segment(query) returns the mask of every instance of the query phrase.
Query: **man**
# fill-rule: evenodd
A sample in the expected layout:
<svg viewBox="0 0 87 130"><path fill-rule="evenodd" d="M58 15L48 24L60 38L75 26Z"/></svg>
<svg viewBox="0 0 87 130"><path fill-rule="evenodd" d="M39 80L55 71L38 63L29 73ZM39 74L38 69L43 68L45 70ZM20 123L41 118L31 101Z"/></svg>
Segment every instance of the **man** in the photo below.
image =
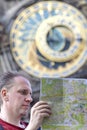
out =
<svg viewBox="0 0 87 130"><path fill-rule="evenodd" d="M41 125L44 118L45 117L49 117L51 113L51 111L50 107L47 102L41 101L37 102L31 109L30 120L28 124L22 121L21 120L22 117L26 115L29 111L30 107L30 103L31 103L33 99L32 98L32 92L31 85L28 79L27 79L23 76L17 72L10 72L6 73L1 76L0 77L0 89L1 103L0 120L0 124L4 129L5 130L37 130Z"/></svg>

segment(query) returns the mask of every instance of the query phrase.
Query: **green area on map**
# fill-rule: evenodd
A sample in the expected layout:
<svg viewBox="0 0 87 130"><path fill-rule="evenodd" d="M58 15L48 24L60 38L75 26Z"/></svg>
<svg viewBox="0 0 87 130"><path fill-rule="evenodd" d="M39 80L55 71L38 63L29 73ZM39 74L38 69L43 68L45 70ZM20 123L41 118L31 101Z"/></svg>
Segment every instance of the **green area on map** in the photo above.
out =
<svg viewBox="0 0 87 130"><path fill-rule="evenodd" d="M51 106L52 110L52 116L51 114L50 118L45 118L42 125L42 130L87 130L87 80L85 79L72 79L66 78L68 79L62 78L64 79L58 78L60 79L53 79L45 78L41 80L40 99L41 100L47 101Z"/></svg>

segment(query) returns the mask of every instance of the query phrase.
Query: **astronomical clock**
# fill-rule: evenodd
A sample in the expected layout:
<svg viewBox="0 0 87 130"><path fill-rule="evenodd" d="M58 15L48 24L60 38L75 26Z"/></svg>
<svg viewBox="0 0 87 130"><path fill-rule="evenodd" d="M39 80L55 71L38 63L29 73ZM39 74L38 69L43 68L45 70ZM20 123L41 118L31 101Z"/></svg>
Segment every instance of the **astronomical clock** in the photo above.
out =
<svg viewBox="0 0 87 130"><path fill-rule="evenodd" d="M33 1L27 0L22 0L21 2L19 1L5 1L5 4L7 4L11 6L6 9L3 9L0 20L0 55L0 64L1 68L0 70L1 72L9 70L14 70L21 71L37 79L38 78L49 77L47 78L70 77L74 77L85 78L87 75L87 69L86 71L87 63L87 9L87 0L71 0L73 1L67 0L59 0L61 1L55 0L36 0L38 1L32 0ZM13 2L13 4L10 3Z"/></svg>

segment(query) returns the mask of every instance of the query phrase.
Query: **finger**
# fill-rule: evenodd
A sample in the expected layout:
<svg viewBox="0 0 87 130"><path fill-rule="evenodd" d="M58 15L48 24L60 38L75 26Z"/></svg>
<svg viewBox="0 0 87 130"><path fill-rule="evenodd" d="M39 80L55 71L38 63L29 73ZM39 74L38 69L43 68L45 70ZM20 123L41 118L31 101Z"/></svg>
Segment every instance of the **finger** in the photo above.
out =
<svg viewBox="0 0 87 130"><path fill-rule="evenodd" d="M40 113L40 119L41 119L45 117L50 117L50 115L51 114L47 113L42 112L44 113Z"/></svg>
<svg viewBox="0 0 87 130"><path fill-rule="evenodd" d="M35 108L41 105L48 105L48 103L44 101L40 101L36 103L33 107Z"/></svg>
<svg viewBox="0 0 87 130"><path fill-rule="evenodd" d="M43 108L42 107L38 109L38 106L37 108L33 108L31 109L31 113L32 113L36 115L38 115L42 113L46 113L50 115L52 114L52 112L50 108L45 108L47 107Z"/></svg>
<svg viewBox="0 0 87 130"><path fill-rule="evenodd" d="M46 105L42 104L44 105L40 105L36 107L33 108L37 108L35 109L39 110L44 108L52 110L50 109L52 108L48 105Z"/></svg>
<svg viewBox="0 0 87 130"><path fill-rule="evenodd" d="M46 110L45 108L38 111L41 113L46 113L50 115L51 114L52 114L51 110L47 109Z"/></svg>

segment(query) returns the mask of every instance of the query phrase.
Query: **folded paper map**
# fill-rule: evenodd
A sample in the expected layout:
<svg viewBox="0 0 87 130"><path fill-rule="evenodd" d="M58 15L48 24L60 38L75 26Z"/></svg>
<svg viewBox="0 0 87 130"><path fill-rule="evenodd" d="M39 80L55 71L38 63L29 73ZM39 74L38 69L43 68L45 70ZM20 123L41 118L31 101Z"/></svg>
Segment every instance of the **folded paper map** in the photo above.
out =
<svg viewBox="0 0 87 130"><path fill-rule="evenodd" d="M46 101L51 105L52 111L52 116L51 114L50 118L45 118L42 125L42 130L87 130L87 80L85 79L77 79L61 78L57 79L43 78L42 80L41 78L40 100L42 100Z"/></svg>

